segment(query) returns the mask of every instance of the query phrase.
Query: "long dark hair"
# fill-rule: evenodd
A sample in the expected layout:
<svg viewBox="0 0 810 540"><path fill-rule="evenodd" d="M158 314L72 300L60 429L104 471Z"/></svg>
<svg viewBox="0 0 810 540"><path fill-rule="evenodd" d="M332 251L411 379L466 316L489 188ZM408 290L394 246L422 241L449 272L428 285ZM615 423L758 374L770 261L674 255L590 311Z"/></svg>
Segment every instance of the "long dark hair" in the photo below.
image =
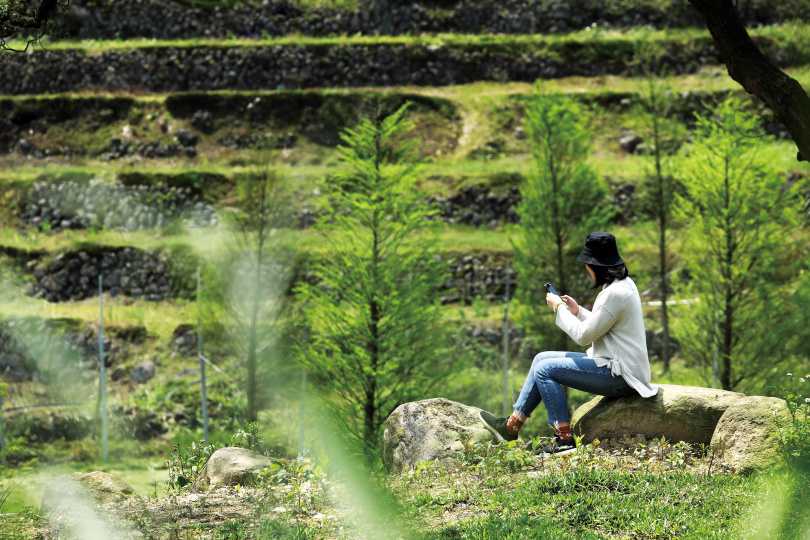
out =
<svg viewBox="0 0 810 540"><path fill-rule="evenodd" d="M624 263L614 266L601 266L589 265L595 276L595 285L590 289L596 289L617 280L621 280L629 277L629 272L625 264Z"/></svg>

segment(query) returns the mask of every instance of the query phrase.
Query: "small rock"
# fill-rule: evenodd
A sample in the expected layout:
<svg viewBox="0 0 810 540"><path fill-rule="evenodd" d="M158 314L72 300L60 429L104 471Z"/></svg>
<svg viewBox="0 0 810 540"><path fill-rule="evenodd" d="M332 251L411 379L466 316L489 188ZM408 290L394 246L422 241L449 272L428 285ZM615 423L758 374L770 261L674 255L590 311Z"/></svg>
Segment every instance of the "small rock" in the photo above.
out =
<svg viewBox="0 0 810 540"><path fill-rule="evenodd" d="M117 367L112 371L111 376L111 380L114 381L118 381L124 379L126 375L126 373L125 369L120 367Z"/></svg>
<svg viewBox="0 0 810 540"><path fill-rule="evenodd" d="M120 502L130 498L137 497L132 487L118 477L104 472L97 471L89 473L76 473L59 479L47 486L43 495L42 509L47 512L64 509L79 510L86 510L87 503L100 505L115 502Z"/></svg>
<svg viewBox="0 0 810 540"><path fill-rule="evenodd" d="M139 383L145 383L152 379L156 374L156 367L151 361L145 361L134 368L130 375L132 379Z"/></svg>
<svg viewBox="0 0 810 540"><path fill-rule="evenodd" d="M211 483L215 483L219 485L243 485L263 471L271 468L274 463L273 459L243 448L233 447L227 447L218 450L212 454L201 473L201 477Z"/></svg>
<svg viewBox="0 0 810 540"><path fill-rule="evenodd" d="M634 133L630 131L625 131L620 134L618 141L621 148L625 151L631 154L635 152L637 146L643 142L643 139Z"/></svg>
<svg viewBox="0 0 810 540"><path fill-rule="evenodd" d="M213 128L213 116L210 112L202 110L197 110L193 115L191 122L192 126L201 131L206 132L210 132Z"/></svg>
<svg viewBox="0 0 810 540"><path fill-rule="evenodd" d="M175 132L175 137L177 141L181 146L186 147L192 147L197 145L199 139L198 135L189 130L185 129L180 129Z"/></svg>

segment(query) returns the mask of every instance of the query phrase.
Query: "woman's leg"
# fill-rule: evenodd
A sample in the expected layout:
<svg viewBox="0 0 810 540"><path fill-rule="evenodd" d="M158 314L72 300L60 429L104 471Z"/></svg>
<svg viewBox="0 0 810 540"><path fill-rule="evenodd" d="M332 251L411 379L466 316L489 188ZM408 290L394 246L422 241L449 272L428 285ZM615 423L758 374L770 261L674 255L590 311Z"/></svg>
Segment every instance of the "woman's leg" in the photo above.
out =
<svg viewBox="0 0 810 540"><path fill-rule="evenodd" d="M563 358L547 358L533 365L532 374L535 384L548 412L548 422L553 424L556 442L539 449L537 453L555 453L572 451L575 447L566 398L562 385L599 395L620 396L630 395L635 392L622 377L614 377L609 367L599 367L593 359L582 356L570 356Z"/></svg>
<svg viewBox="0 0 810 540"><path fill-rule="evenodd" d="M585 353L568 352L558 351L548 351L537 354L534 359L528 373L520 394L513 407L515 411L524 417L529 417L542 400L542 396L537 386L535 379L535 372L536 366L542 362L554 359L559 359L585 357Z"/></svg>
<svg viewBox="0 0 810 540"><path fill-rule="evenodd" d="M594 394L608 396L632 395L633 391L622 377L614 377L609 367L598 367L593 359L582 356L569 356L561 358L545 358L534 364L530 372L539 395L546 407L548 414L548 423L568 423L570 419L565 394L562 388L563 385Z"/></svg>
<svg viewBox="0 0 810 540"><path fill-rule="evenodd" d="M500 418L486 411L481 411L479 415L485 427L501 441L505 440L509 441L517 439L519 431L525 421L541 401L541 396L535 383L533 374L536 366L547 359L564 358L568 355L579 357L586 355L582 353L574 353L551 351L538 354L534 359L518 399L514 406L514 412L507 418Z"/></svg>

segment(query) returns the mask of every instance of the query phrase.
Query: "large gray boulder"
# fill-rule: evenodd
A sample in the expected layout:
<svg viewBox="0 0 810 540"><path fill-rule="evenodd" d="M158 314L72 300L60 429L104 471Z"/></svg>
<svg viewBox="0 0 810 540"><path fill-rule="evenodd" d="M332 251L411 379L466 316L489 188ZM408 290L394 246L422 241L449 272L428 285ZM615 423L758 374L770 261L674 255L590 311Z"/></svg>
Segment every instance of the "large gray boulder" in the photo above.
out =
<svg viewBox="0 0 810 540"><path fill-rule="evenodd" d="M435 398L401 405L389 416L386 422L382 446L382 456L384 465L389 472L399 473L414 466L421 461L450 461L454 453L464 451L464 440L473 445L477 443L494 440L494 436L484 428L478 416L480 409L442 398Z"/></svg>
<svg viewBox="0 0 810 540"><path fill-rule="evenodd" d="M215 451L201 471L201 478L218 485L244 485L255 479L259 473L272 467L274 460L270 458L243 448L235 447L227 447Z"/></svg>
<svg viewBox="0 0 810 540"><path fill-rule="evenodd" d="M749 396L739 400L731 405L720 418L711 441L711 450L719 455L740 473L749 474L769 469L784 464L784 458L779 454L778 441L778 431L789 427L792 421L786 402L782 399L760 396Z"/></svg>
<svg viewBox="0 0 810 540"><path fill-rule="evenodd" d="M58 479L46 486L43 496L42 509L47 512L67 509L80 510L85 508L89 504L101 505L114 502L119 502L136 496L132 487L124 481L113 475L104 472L96 471L89 473L76 473Z"/></svg>
<svg viewBox="0 0 810 540"><path fill-rule="evenodd" d="M637 396L625 398L614 398L598 397L577 408L572 419L572 426L575 433L584 435L586 442L601 439L641 435L647 439L662 438L675 442L684 441L693 444L710 444L718 421L730 406L746 396L742 393L699 387L662 384L656 396L646 399Z"/></svg>

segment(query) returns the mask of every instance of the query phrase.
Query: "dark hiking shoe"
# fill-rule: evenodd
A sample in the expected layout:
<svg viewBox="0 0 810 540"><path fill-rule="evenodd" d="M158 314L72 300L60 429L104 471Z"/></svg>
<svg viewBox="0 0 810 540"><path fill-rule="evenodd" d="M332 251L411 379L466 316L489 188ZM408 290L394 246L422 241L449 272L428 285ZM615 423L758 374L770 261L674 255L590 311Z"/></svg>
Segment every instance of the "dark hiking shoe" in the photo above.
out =
<svg viewBox="0 0 810 540"><path fill-rule="evenodd" d="M564 455L572 453L576 451L576 445L574 439L568 440L563 439L560 437L555 437L551 443L537 449L535 453L538 455L543 454L547 454Z"/></svg>
<svg viewBox="0 0 810 540"><path fill-rule="evenodd" d="M496 417L490 413L485 411L480 411L479 416L485 428L489 431L496 437L498 441L512 441L517 439L518 435L515 433L510 433L506 426L508 418L502 418Z"/></svg>

